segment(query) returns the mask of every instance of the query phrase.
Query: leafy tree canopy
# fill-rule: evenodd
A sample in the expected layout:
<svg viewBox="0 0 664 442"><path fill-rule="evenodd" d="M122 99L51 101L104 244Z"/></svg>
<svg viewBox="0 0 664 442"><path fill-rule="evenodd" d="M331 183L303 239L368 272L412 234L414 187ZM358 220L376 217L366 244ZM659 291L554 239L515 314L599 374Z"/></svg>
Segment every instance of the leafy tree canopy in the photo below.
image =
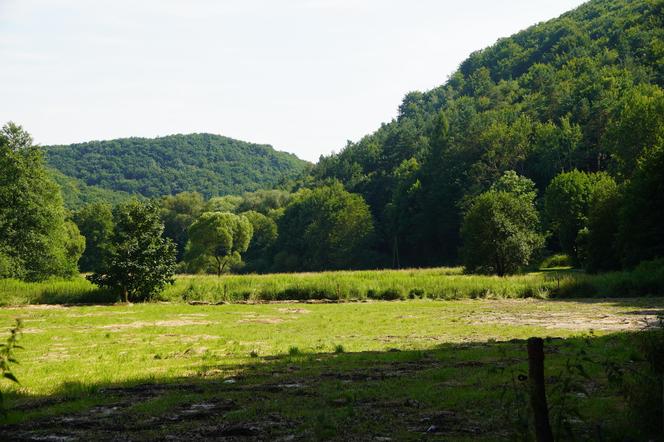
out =
<svg viewBox="0 0 664 442"><path fill-rule="evenodd" d="M241 254L247 250L253 234L253 228L251 223L246 217L228 212L205 212L192 224L189 230L189 242L187 248L187 258L195 263L204 263L206 259L212 258L215 262L215 268L217 275L221 275L232 263L241 261Z"/></svg>
<svg viewBox="0 0 664 442"><path fill-rule="evenodd" d="M84 246L83 240L75 226L65 220L65 213L59 188L52 179L44 165L43 156L41 148L32 144L32 138L22 127L10 122L3 126L0 132L0 211L0 277L13 277L34 280L44 279L50 276L71 276L77 272L77 262Z"/></svg>
<svg viewBox="0 0 664 442"><path fill-rule="evenodd" d="M133 200L116 207L113 212L114 218L114 227L107 255L103 261L103 268L90 275L88 279L97 285L111 288L120 294L125 302L149 300L162 291L166 285L172 283L175 267L175 246L171 240L163 237L164 226L159 216L159 209L155 204Z"/></svg>
<svg viewBox="0 0 664 442"><path fill-rule="evenodd" d="M84 236L86 246L85 250L79 262L80 270L84 272L97 271L101 271L104 267L104 260L110 247L111 237L113 233L114 225L112 209L112 205L105 203L94 203L85 206L77 211L73 215L73 220L76 224L80 232Z"/></svg>
<svg viewBox="0 0 664 442"><path fill-rule="evenodd" d="M279 237L276 248L280 251L275 257L275 269L284 271L305 270L338 269L351 268L362 265L371 253L369 249L374 231L372 218L369 208L361 196L352 194L344 190L340 183L300 192L286 208L284 214L278 221Z"/></svg>
<svg viewBox="0 0 664 442"><path fill-rule="evenodd" d="M500 276L515 273L528 264L544 244L544 237L541 233L538 214L532 202L526 203L522 195L501 191L491 190L480 195L474 199L464 218L461 233L463 239L462 258L466 271L470 273L495 273Z"/></svg>

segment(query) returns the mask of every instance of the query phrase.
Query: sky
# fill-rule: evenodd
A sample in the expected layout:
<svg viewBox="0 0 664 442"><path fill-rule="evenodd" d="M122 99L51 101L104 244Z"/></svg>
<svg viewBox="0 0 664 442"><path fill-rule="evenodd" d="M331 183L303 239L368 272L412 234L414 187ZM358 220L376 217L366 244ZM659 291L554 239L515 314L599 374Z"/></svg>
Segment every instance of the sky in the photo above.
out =
<svg viewBox="0 0 664 442"><path fill-rule="evenodd" d="M424 91L443 84L469 54L536 23L550 19L583 3L579 0L110 0L0 0L0 125L10 120L24 126L39 144L50 145L134 136L151 137L180 133L208 132L252 142L269 144L310 161L342 149L348 140L356 141L396 116L399 104L407 91Z"/></svg>

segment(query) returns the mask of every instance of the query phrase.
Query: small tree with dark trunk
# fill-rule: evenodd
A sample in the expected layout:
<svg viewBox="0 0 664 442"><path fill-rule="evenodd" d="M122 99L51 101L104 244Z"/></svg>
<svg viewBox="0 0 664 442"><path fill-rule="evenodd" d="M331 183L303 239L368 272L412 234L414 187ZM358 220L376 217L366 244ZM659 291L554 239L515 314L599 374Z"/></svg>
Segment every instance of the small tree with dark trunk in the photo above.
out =
<svg viewBox="0 0 664 442"><path fill-rule="evenodd" d="M106 258L103 261L103 268L87 278L97 285L109 287L119 292L125 302L147 300L162 291L166 284L172 283L175 267L175 247L172 241L163 237L164 226L159 216L159 210L153 203L143 203L135 200L116 207L114 211L114 228Z"/></svg>
<svg viewBox="0 0 664 442"><path fill-rule="evenodd" d="M470 273L494 273L500 276L515 273L528 264L533 256L544 245L544 237L539 230L539 218L533 202L508 192L491 190L475 198L464 218L461 230L463 245L461 252L466 271Z"/></svg>

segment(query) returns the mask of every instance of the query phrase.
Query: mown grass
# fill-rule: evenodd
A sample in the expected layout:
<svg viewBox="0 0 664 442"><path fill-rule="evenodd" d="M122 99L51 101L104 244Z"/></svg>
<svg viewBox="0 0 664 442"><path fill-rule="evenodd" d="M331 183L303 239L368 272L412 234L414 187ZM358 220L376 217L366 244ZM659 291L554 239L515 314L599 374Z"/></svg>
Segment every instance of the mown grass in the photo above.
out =
<svg viewBox="0 0 664 442"><path fill-rule="evenodd" d="M572 270L551 269L519 275L504 277L477 275L464 275L461 268L358 271L256 275L228 275L220 277L205 275L178 275L174 285L168 287L154 300L174 302L204 302L211 303L249 301L317 300L348 301L372 299L377 300L420 299L510 298L587 297L622 297L656 295L664 295L664 266L656 262L638 268L630 272L617 272L594 275ZM99 289L81 277L70 280L52 280L44 282L30 283L13 280L0 280L0 305L102 303L114 302L119 299L107 290Z"/></svg>
<svg viewBox="0 0 664 442"><path fill-rule="evenodd" d="M62 307L24 307L0 309L0 329L8 329L17 316L26 324L14 372L22 384L1 383L9 408L0 437L70 437L86 440L107 438L121 430L131 440L215 438L215 431L235 425L257 428L256 439L280 439L295 435L297 440L370 440L380 436L400 440L419 440L424 436L451 440L513 440L517 407L527 407L527 402L520 403L511 384L514 375L526 372L527 358L523 338L547 335L547 379L564 378L567 362L580 350L597 364L588 365L592 395L571 395L582 411L572 424L580 440L600 427L607 437L621 437L627 429L623 398L610 387L599 363L608 359L634 368L635 359L628 335L614 333L636 325L643 311L664 311L664 299L635 299L610 301L486 300L380 302L329 304L286 304L222 305L152 304ZM232 402L206 414L204 406L215 406ZM440 428L430 435L425 432L432 426ZM506 407L512 407L513 415L506 416ZM191 415L191 407L204 413Z"/></svg>

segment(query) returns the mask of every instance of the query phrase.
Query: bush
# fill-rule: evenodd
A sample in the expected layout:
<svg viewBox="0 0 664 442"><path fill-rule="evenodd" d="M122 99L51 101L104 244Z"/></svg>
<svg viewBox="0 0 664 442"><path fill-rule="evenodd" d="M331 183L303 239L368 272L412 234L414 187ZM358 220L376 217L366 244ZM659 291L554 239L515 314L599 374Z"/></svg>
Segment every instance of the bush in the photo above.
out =
<svg viewBox="0 0 664 442"><path fill-rule="evenodd" d="M548 257L544 259L541 263L539 267L541 269L557 268L564 267L572 267L572 261L568 254L556 254Z"/></svg>

